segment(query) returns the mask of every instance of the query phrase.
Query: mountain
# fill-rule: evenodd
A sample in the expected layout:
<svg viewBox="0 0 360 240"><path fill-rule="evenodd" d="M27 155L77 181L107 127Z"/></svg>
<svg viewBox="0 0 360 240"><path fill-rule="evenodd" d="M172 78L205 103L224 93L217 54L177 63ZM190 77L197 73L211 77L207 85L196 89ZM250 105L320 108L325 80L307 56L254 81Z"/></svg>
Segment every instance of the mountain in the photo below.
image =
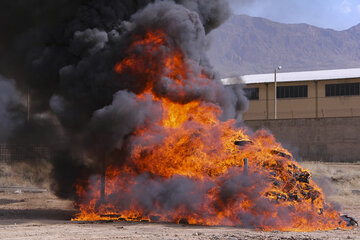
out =
<svg viewBox="0 0 360 240"><path fill-rule="evenodd" d="M222 77L234 75L238 75L262 73L268 73L273 72L277 65L281 65L284 72L327 69L348 68L360 67L360 24L344 31L337 31L330 29L324 29L305 24L285 24L273 22L266 19L255 17L251 17L244 15L235 15L217 29L210 33L209 37L211 41L208 53L211 62Z"/></svg>

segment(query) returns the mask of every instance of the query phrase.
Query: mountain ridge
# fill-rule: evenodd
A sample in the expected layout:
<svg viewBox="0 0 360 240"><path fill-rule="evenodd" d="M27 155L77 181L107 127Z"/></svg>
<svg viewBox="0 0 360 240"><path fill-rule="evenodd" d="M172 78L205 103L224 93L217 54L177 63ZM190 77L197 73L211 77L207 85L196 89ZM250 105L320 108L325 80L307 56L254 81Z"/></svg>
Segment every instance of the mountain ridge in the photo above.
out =
<svg viewBox="0 0 360 240"><path fill-rule="evenodd" d="M334 69L343 68L355 68L360 66L360 24L354 26L346 30L339 31L331 29L326 29L302 23L298 24L286 24L274 22L263 18L246 16L247 15L235 15L217 29L210 33L209 38L211 42L208 53L211 62L222 77L238 75L266 73L273 72L277 65L282 65L284 72Z"/></svg>

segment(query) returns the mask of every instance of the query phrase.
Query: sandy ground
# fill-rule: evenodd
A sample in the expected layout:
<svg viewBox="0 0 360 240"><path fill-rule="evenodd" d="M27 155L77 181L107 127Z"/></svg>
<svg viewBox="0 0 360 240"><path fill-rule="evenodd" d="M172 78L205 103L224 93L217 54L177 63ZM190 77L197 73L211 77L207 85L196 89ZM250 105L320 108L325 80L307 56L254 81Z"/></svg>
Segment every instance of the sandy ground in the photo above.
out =
<svg viewBox="0 0 360 240"><path fill-rule="evenodd" d="M59 199L45 189L31 188L30 184L23 184L27 187L5 187L4 183L8 184L21 183L21 179L13 182L9 178L0 178L0 239L50 239L54 240L63 239L169 239L233 239L301 239L305 240L322 239L360 239L360 227L348 231L339 229L331 231L301 232L264 232L251 229L228 227L217 227L195 226L171 224L149 223L119 222L114 223L108 222L98 222L94 223L74 222L68 221L75 212L72 206L71 202ZM360 220L360 165L354 164L334 164L304 163L303 165L313 173L313 177L327 192L328 200L342 206L341 212Z"/></svg>

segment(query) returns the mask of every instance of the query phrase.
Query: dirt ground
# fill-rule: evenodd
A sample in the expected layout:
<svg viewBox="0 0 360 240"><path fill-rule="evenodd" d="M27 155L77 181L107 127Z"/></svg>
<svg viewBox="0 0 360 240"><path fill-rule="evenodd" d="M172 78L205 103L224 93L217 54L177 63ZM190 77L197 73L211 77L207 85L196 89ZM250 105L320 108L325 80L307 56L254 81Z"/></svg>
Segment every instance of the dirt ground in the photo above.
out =
<svg viewBox="0 0 360 240"><path fill-rule="evenodd" d="M242 239L301 239L305 240L320 239L360 239L360 227L348 231L339 229L331 231L301 232L265 232L252 229L229 227L215 227L180 225L174 224L146 223L120 222L113 223L109 222L86 223L82 222L71 222L70 218L75 212L70 201L60 200L48 191L46 187L36 188L27 182L20 185L24 179L12 180L16 174L0 177L0 239L50 239L54 240L63 239L169 239L225 239L229 240ZM323 187L329 201L342 206L341 213L351 216L358 220L360 219L360 164L329 164L308 162L301 164L311 171L315 180ZM0 165L0 171L9 173L10 169Z"/></svg>

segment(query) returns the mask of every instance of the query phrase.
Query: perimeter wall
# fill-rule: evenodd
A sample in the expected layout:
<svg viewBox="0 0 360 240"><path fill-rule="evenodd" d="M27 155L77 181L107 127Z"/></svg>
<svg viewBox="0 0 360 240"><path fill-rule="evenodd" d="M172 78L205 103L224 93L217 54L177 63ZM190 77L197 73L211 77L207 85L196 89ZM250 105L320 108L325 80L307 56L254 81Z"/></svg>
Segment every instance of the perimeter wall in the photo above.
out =
<svg viewBox="0 0 360 240"><path fill-rule="evenodd" d="M316 161L339 162L360 162L360 117L339 117L337 118L319 118L297 119L263 120L249 120L245 121L246 125L252 130L256 130L261 128L265 128L271 131L279 142L291 152L298 161Z"/></svg>

